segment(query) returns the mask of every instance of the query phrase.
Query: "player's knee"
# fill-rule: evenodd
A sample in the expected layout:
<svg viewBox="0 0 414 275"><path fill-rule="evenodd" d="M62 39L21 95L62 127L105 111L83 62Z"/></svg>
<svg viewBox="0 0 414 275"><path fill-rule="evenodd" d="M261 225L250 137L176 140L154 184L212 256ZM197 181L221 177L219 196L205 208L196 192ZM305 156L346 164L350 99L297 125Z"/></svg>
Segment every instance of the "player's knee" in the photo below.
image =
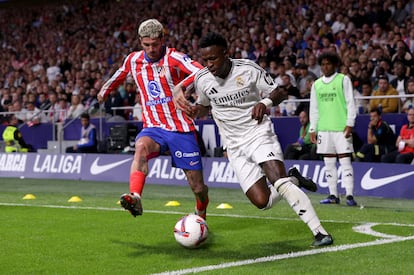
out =
<svg viewBox="0 0 414 275"><path fill-rule="evenodd" d="M264 193L262 192L258 192L250 194L249 193L246 193L247 196L253 205L254 205L259 209L267 209L267 206L269 202L269 194Z"/></svg>

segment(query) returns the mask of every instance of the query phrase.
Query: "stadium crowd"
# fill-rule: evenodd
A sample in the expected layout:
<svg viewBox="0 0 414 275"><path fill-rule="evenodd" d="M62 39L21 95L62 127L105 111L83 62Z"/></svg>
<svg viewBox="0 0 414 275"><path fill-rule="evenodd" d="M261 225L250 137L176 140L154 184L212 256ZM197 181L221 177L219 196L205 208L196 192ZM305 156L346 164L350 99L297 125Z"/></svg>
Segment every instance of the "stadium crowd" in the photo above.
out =
<svg viewBox="0 0 414 275"><path fill-rule="evenodd" d="M92 0L86 1L74 0L70 1L48 1L41 5L30 4L0 5L0 112L21 112L17 115L20 122L41 123L47 121L62 121L68 118L60 110L71 117L76 117L86 110L92 115L96 115L98 106L96 96L102 85L120 64L129 52L140 49L137 33L137 24L148 18L158 18L166 27L167 45L186 53L192 58L201 62L198 53L198 39L209 31L219 32L228 39L230 57L252 59L263 67L279 81L287 81L297 88L290 98L308 98L309 87L306 83L320 76L320 68L317 63L318 56L325 51L336 51L340 56L343 63L340 70L351 77L356 95L367 96L376 95L401 95L393 100L403 107L405 101L414 99L406 95L414 93L414 89L408 87L414 76L414 1L370 0L339 1L285 0L251 1L233 0L185 0L177 1L155 0ZM140 103L136 98L136 88L127 80L106 102L105 110L108 114L113 115L113 107L133 106ZM360 99L358 103L359 113L368 113L370 106L369 99ZM132 117L130 110L118 110L117 114L127 118ZM386 78L387 87L378 87L378 80ZM271 115L282 115L285 110L277 110ZM294 106L287 114L296 115ZM399 108L391 111L398 112L403 109Z"/></svg>

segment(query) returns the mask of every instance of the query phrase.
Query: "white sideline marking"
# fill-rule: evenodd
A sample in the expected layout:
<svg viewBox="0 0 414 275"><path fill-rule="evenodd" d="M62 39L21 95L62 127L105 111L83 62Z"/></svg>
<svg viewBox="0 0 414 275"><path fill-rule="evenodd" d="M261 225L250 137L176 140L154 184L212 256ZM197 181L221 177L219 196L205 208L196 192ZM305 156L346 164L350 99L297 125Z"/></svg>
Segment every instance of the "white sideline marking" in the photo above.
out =
<svg viewBox="0 0 414 275"><path fill-rule="evenodd" d="M360 243L343 245L328 247L296 252L292 253L288 253L246 260L206 266L173 271L169 271L161 273L151 274L154 275L177 275L202 272L221 269L246 265L268 262L287 259L300 257L319 254L324 253L341 251L363 247L374 246L379 245L410 240L414 240L414 235L409 237L398 237L390 239L382 239L364 243Z"/></svg>
<svg viewBox="0 0 414 275"><path fill-rule="evenodd" d="M116 208L110 207L96 207L78 206L74 205L70 206L58 205L43 205L41 204L37 205L33 204L15 203L8 203L0 202L0 206L9 206L32 207L48 208L67 209L91 210L106 211L126 211L120 206ZM300 219L296 217L288 218L279 217L247 215L231 214L209 213L209 216L218 217L246 218L254 219L258 219L294 221L300 221ZM145 213L170 214L180 214L184 215L190 212L175 211L151 210L144 210ZM356 224L354 223L363 224L368 224L371 222L365 221L357 221L329 220L321 220L322 222L337 223L341 223ZM379 223L382 225L406 226L410 227L414 227L414 224L387 223Z"/></svg>
<svg viewBox="0 0 414 275"><path fill-rule="evenodd" d="M201 272L206 271L224 269L226 268L275 261L300 257L325 253L342 251L347 250L364 247L381 245L386 244L411 240L414 240L414 236L403 237L394 235L386 234L373 230L372 227L378 225L384 225L403 226L414 227L414 224L385 223L357 222L362 224L353 227L353 230L360 233L382 238L374 241L362 243L349 244L319 248L308 250L282 254L263 257L259 258L225 263L185 269L173 271L168 271L151 275L177 275ZM79 206L46 205L36 205L12 203L0 203L0 205L7 206L39 207L46 208L74 209L87 210L118 211L126 211L121 208L89 207ZM251 216L219 214L210 214L210 216L218 216L238 218L250 218L282 220L297 220L297 218L279 218L273 217ZM188 214L184 212L168 211L147 210L148 213L175 214ZM328 220L324 222L354 223L356 222Z"/></svg>

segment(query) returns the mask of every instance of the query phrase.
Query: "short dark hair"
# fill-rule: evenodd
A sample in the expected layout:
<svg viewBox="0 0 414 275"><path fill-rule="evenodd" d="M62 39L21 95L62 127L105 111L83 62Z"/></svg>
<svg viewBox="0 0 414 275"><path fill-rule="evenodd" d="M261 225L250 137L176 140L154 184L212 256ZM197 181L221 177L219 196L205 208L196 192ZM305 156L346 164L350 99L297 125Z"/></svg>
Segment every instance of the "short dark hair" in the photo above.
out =
<svg viewBox="0 0 414 275"><path fill-rule="evenodd" d="M82 113L80 117L80 118L84 118L85 119L90 120L90 118L89 114L85 112L86 113Z"/></svg>
<svg viewBox="0 0 414 275"><path fill-rule="evenodd" d="M370 113L375 113L373 112L377 113L380 117L382 113L380 109L378 108L372 108L370 111Z"/></svg>
<svg viewBox="0 0 414 275"><path fill-rule="evenodd" d="M341 60L338 54L331 52L323 52L318 58L318 63L320 66L322 62L325 58L327 60L337 67L340 65L341 61Z"/></svg>
<svg viewBox="0 0 414 275"><path fill-rule="evenodd" d="M208 34L200 39L199 46L200 48L204 48L209 47L214 45L223 47L225 50L228 47L226 39L218 33L210 32Z"/></svg>

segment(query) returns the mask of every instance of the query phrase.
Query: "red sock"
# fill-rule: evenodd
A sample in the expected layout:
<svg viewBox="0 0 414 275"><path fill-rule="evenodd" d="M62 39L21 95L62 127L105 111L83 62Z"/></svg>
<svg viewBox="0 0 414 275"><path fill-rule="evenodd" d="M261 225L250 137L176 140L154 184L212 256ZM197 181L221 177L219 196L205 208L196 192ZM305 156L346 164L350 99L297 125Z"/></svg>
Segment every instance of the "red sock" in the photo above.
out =
<svg viewBox="0 0 414 275"><path fill-rule="evenodd" d="M198 198L196 198L196 209L200 211L202 211L206 210L207 207L209 203L209 199L208 198L204 201L202 201Z"/></svg>
<svg viewBox="0 0 414 275"><path fill-rule="evenodd" d="M130 174L130 192L133 193L137 193L141 196L144 187L146 175L142 172L140 171L136 171Z"/></svg>

